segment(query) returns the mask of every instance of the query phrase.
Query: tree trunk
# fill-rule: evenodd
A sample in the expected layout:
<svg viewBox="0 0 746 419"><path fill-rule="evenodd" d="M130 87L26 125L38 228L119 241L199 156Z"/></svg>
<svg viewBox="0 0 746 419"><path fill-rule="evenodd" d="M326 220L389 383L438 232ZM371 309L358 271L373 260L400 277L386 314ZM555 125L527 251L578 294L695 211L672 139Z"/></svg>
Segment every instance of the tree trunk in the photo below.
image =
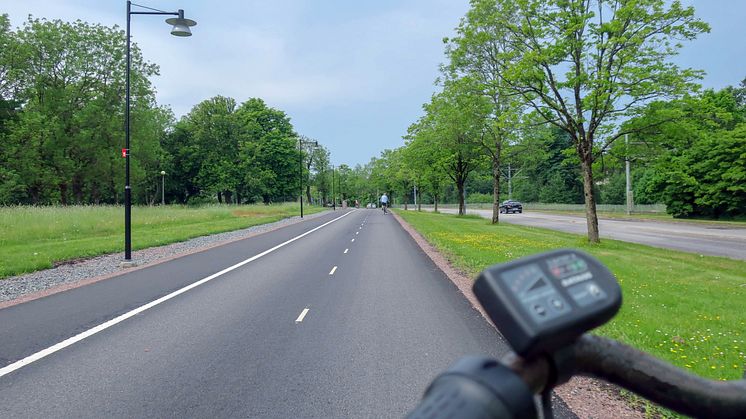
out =
<svg viewBox="0 0 746 419"><path fill-rule="evenodd" d="M436 196L434 196L434 212L438 213L438 197Z"/></svg>
<svg viewBox="0 0 746 419"><path fill-rule="evenodd" d="M67 198L67 193L68 185L65 183L61 183L59 184L60 198L60 202L62 206L67 206L68 203Z"/></svg>
<svg viewBox="0 0 746 419"><path fill-rule="evenodd" d="M593 184L592 162L590 158L590 153L586 153L582 158L581 168L583 173L585 206L588 236L589 243L600 243L599 232L595 198L593 192Z"/></svg>
<svg viewBox="0 0 746 419"><path fill-rule="evenodd" d="M499 154L495 154L492 158L493 191L493 197L492 219L491 221L493 225L499 223L499 212L500 176L500 163Z"/></svg>
<svg viewBox="0 0 746 419"><path fill-rule="evenodd" d="M232 193L230 190L226 190L224 193L226 205L227 204L229 205L233 203L232 200Z"/></svg>
<svg viewBox="0 0 746 419"><path fill-rule="evenodd" d="M94 183L91 188L91 200L95 205L99 205L100 203L100 194L99 187L98 185Z"/></svg>
<svg viewBox="0 0 746 419"><path fill-rule="evenodd" d="M461 179L457 182L458 198L459 206L458 215L465 215L465 208L464 191L465 181Z"/></svg>
<svg viewBox="0 0 746 419"><path fill-rule="evenodd" d="M311 195L311 191L310 184L307 184L306 187L306 193L307 203L310 204L311 204L312 199Z"/></svg>
<svg viewBox="0 0 746 419"><path fill-rule="evenodd" d="M79 205L84 203L84 199L83 182L79 176L74 176L72 182L72 195L75 200L75 204Z"/></svg>
<svg viewBox="0 0 746 419"><path fill-rule="evenodd" d="M223 202L222 192L217 192L217 197L219 204L222 204Z"/></svg>

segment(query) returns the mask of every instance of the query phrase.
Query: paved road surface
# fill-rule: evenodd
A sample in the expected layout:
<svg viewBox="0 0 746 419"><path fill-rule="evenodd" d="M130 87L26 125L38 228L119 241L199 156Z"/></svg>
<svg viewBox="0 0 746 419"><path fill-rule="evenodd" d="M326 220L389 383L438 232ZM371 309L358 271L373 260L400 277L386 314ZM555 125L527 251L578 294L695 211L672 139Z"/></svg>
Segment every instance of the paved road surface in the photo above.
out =
<svg viewBox="0 0 746 419"><path fill-rule="evenodd" d="M146 418L189 417L335 418L400 417L415 405L430 380L459 357L468 354L501 355L507 349L499 336L420 250L392 217L370 209L345 212L341 211L90 285L0 310L0 417ZM108 321L132 315L125 320L16 370L17 361ZM206 282L139 313L130 311L205 278Z"/></svg>
<svg viewBox="0 0 746 419"><path fill-rule="evenodd" d="M602 237L701 254L727 257L746 260L746 229L716 224L699 224L679 222L666 222L642 220L616 219L599 219L599 230ZM585 235L587 230L585 217L528 211L521 214L500 214L500 221L510 223L556 230ZM490 218L492 214L491 210L469 210L467 212ZM443 209L442 212L457 213L457 209Z"/></svg>

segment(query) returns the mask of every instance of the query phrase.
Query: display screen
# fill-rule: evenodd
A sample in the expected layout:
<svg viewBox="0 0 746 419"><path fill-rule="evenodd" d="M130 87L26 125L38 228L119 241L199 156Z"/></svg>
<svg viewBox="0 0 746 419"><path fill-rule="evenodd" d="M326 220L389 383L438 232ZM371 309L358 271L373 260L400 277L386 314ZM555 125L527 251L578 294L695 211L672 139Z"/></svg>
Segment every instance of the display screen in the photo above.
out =
<svg viewBox="0 0 746 419"><path fill-rule="evenodd" d="M568 254L550 259L546 261L549 272L556 278L560 279L575 275L584 272L588 270L588 266L585 261L574 254Z"/></svg>
<svg viewBox="0 0 746 419"><path fill-rule="evenodd" d="M555 318L571 310L565 299L559 293L556 287L547 277L538 264L532 263L507 271L502 274L503 281L535 322L542 323Z"/></svg>

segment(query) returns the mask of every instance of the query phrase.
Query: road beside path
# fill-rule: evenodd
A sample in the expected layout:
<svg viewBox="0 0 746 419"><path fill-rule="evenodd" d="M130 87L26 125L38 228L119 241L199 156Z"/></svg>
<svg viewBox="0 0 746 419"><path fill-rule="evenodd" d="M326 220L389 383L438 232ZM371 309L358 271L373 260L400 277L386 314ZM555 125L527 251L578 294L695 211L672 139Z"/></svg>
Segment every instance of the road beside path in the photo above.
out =
<svg viewBox="0 0 746 419"><path fill-rule="evenodd" d="M746 260L746 228L742 228L717 224L702 224L626 219L609 219L599 218L599 230L601 238L606 238L705 255L720 256L736 259ZM583 235L587 235L586 219L582 216L564 215L534 211L525 211L521 214L500 214L500 222L554 230ZM467 209L467 213L481 216L490 219L492 215L492 210ZM455 214L458 209L439 209L440 212ZM422 208L428 210L433 208Z"/></svg>

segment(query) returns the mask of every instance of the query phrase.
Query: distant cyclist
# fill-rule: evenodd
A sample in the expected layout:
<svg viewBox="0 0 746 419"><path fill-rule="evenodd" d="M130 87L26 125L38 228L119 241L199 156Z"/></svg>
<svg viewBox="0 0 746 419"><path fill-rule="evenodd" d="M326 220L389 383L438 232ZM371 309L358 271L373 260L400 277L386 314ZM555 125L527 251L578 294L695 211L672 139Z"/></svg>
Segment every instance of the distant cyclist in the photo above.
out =
<svg viewBox="0 0 746 419"><path fill-rule="evenodd" d="M387 212L387 210L389 199L385 192L383 194L380 199L381 206L384 213L385 215Z"/></svg>

